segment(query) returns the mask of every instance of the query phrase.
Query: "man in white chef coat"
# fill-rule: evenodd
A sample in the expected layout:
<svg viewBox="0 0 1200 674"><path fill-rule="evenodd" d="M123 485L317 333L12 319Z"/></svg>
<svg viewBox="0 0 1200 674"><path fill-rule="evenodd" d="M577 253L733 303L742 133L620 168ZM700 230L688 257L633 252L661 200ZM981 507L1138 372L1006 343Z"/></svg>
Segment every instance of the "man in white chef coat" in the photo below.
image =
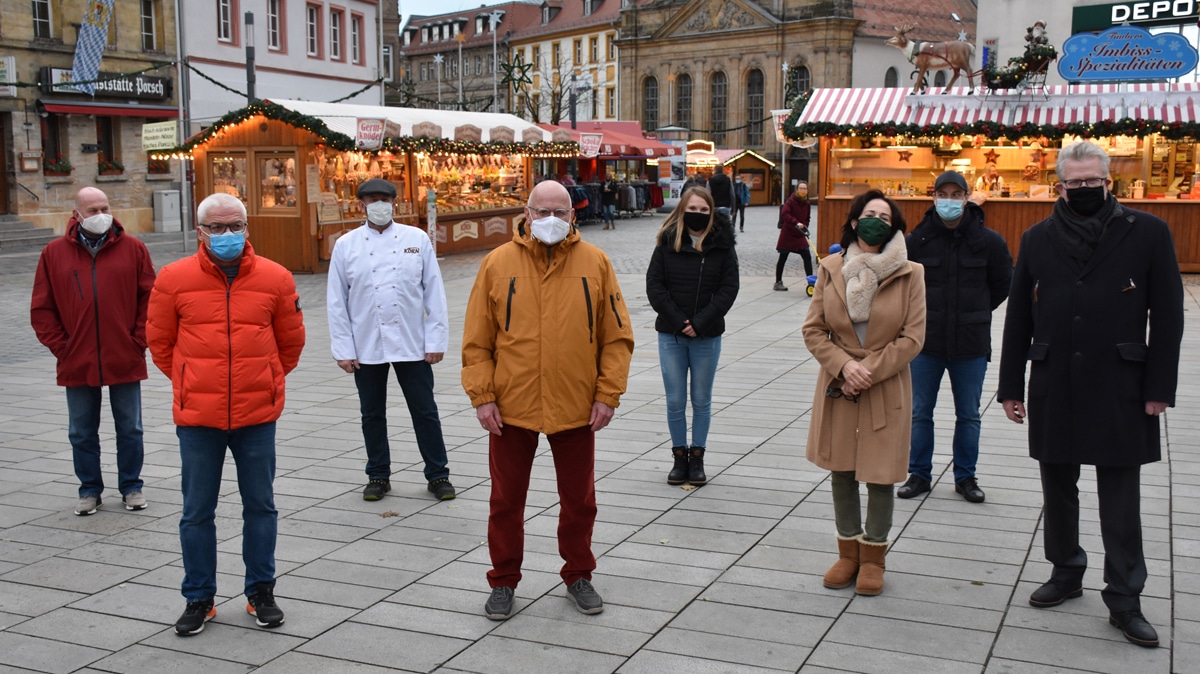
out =
<svg viewBox="0 0 1200 674"><path fill-rule="evenodd" d="M424 461L428 491L441 501L455 498L456 493L449 479L446 450L433 391L433 365L441 361L448 346L448 313L443 283L431 241L423 230L392 221L397 188L383 179L370 179L361 184L356 193L368 218L364 224L340 236L334 246L328 275L327 310L333 357L341 369L353 375L359 393L368 482L363 492L363 500L378 501L390 490L391 467L386 413L389 370L395 371L412 417L418 448Z"/></svg>

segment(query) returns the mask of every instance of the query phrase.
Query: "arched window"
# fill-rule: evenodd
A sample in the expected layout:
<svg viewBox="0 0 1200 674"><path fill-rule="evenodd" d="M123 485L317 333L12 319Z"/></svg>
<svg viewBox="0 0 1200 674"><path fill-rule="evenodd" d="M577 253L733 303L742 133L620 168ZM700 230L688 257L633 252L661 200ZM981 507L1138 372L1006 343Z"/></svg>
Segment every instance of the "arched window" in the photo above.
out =
<svg viewBox="0 0 1200 674"><path fill-rule="evenodd" d="M658 129L659 92L657 79L652 76L648 76L643 83L642 126L643 130L648 132Z"/></svg>
<svg viewBox="0 0 1200 674"><path fill-rule="evenodd" d="M710 90L711 112L710 134L712 141L718 145L724 145L726 140L725 130L727 119L727 98L728 88L726 75L722 72L717 72L712 75Z"/></svg>
<svg viewBox="0 0 1200 674"><path fill-rule="evenodd" d="M761 147L763 143L764 93L764 78L761 70L755 69L748 73L747 81L748 111L747 143L747 147Z"/></svg>
<svg viewBox="0 0 1200 674"><path fill-rule="evenodd" d="M898 86L898 73L895 67L889 67L885 73L884 82L884 87L890 88L894 88Z"/></svg>
<svg viewBox="0 0 1200 674"><path fill-rule="evenodd" d="M947 82L946 70L939 70L935 72L933 87L945 87Z"/></svg>
<svg viewBox="0 0 1200 674"><path fill-rule="evenodd" d="M812 87L811 74L808 68L803 65L792 67L789 71L789 96L796 96L810 91Z"/></svg>
<svg viewBox="0 0 1200 674"><path fill-rule="evenodd" d="M693 119L692 115L693 99L693 81L689 74L684 73L678 76L676 80L677 95L676 104L676 124L681 127L691 129Z"/></svg>

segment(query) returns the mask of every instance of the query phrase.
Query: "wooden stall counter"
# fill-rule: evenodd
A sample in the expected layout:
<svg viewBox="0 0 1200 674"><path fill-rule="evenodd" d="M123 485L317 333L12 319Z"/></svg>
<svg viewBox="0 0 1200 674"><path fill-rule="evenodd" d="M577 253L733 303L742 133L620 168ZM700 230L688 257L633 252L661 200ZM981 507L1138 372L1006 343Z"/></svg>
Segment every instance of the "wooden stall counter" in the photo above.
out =
<svg viewBox="0 0 1200 674"><path fill-rule="evenodd" d="M494 209L452 212L439 212L437 216L437 232L436 236L438 255L450 254L492 249L510 240L517 223L523 216L524 209L521 205ZM428 232L428 223L426 217L421 217L421 227Z"/></svg>
<svg viewBox="0 0 1200 674"><path fill-rule="evenodd" d="M1200 273L1200 225L1195 216L1195 211L1200 208L1200 201L1192 199L1119 199L1120 203L1156 216L1167 222L1174 238L1180 270L1185 273ZM1017 255L1021 236L1029 227L1049 217L1053 209L1054 199L1009 198L990 198L983 205L986 224L1004 237L1015 260ZM826 196L818 199L818 224L832 223L834 226L818 226L817 251L826 251L841 239L841 228L854 196ZM913 197L889 197L898 203L910 231L924 218L926 212L932 205L932 198L925 196Z"/></svg>

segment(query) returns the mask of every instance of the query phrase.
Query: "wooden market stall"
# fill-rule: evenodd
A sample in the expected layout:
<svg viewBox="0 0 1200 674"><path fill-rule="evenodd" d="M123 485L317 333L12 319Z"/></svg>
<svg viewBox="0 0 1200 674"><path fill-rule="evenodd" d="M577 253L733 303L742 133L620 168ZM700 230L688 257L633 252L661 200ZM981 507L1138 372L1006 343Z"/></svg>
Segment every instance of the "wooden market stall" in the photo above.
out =
<svg viewBox="0 0 1200 674"><path fill-rule="evenodd" d="M387 179L398 188L395 221L429 230L427 195L431 188L436 196L436 228L433 234L440 254L489 249L510 240L531 188L530 164L533 157L575 155L579 150L574 142L553 143L545 131L512 115L429 110L280 100L259 102L227 115L172 154L190 156L195 162L196 202L219 190L239 197L247 206L250 238L257 252L296 272L325 272L336 237L365 222L355 191L360 183L371 178Z"/></svg>
<svg viewBox="0 0 1200 674"><path fill-rule="evenodd" d="M820 137L818 196L818 250L825 250L838 240L851 199L869 189L880 189L900 203L905 219L914 227L931 205L933 180L944 170L959 170L974 187L987 164L994 164L1002 177L983 205L987 225L1004 236L1015 258L1023 231L1049 216L1056 198L1054 166L1061 146L1085 137L1103 147L1111 158L1112 191L1123 203L1165 219L1174 235L1181 271L1200 272L1200 190L1195 189L1198 162L1197 145L1200 84L1107 84L1054 86L1035 92L1006 91L974 94L964 88L914 95L903 89L816 89L797 121L793 139Z"/></svg>

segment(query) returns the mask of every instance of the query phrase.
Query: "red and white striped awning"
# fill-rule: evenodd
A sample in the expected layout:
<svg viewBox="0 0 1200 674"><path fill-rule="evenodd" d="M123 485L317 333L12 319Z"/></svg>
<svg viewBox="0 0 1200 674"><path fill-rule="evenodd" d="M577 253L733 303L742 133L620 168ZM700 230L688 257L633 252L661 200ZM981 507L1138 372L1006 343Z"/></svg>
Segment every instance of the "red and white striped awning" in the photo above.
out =
<svg viewBox="0 0 1200 674"><path fill-rule="evenodd" d="M989 95L974 93L964 86L945 91L935 88L924 94L912 94L905 88L816 89L796 125L828 123L851 126L891 124L926 126L987 121L1013 126L1024 124L1047 125L1101 122L1129 118L1166 122L1200 122L1200 84L1152 84L1059 85L1046 87L1044 91L1017 93L1008 91Z"/></svg>

